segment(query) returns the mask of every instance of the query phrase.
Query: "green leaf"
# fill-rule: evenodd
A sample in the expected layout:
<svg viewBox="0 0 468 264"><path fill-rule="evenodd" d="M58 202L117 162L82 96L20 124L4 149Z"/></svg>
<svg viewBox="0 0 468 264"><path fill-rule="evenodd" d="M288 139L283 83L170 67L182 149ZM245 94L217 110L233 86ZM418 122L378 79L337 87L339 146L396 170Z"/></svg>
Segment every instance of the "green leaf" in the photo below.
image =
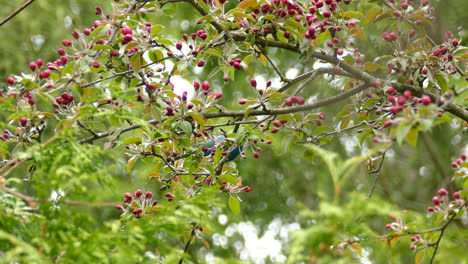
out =
<svg viewBox="0 0 468 264"><path fill-rule="evenodd" d="M444 90L444 92L448 90L448 86L446 77L440 73L435 76L437 83L442 90L443 92Z"/></svg>
<svg viewBox="0 0 468 264"><path fill-rule="evenodd" d="M239 200L235 197L231 196L228 201L229 207L234 214L235 216L239 215L240 211L240 204Z"/></svg>
<svg viewBox="0 0 468 264"><path fill-rule="evenodd" d="M157 35L161 32L163 31L164 27L161 25L153 25L151 29L151 35L153 35L153 36Z"/></svg>
<svg viewBox="0 0 468 264"><path fill-rule="evenodd" d="M320 33L315 40L315 44L318 46L322 45L326 40L330 38L331 34L329 30L327 30L325 31Z"/></svg>
<svg viewBox="0 0 468 264"><path fill-rule="evenodd" d="M202 115L196 112L191 112L190 115L200 126L202 128L206 125L207 121Z"/></svg>
<svg viewBox="0 0 468 264"><path fill-rule="evenodd" d="M178 127L187 135L191 135L192 131L192 126L190 122L183 120L178 123Z"/></svg>
<svg viewBox="0 0 468 264"><path fill-rule="evenodd" d="M345 12L341 15L345 18L357 18L361 16L362 14L360 12L356 11L347 11Z"/></svg>
<svg viewBox="0 0 468 264"><path fill-rule="evenodd" d="M100 44L96 45L93 48L93 50L112 50L112 47L108 45Z"/></svg>
<svg viewBox="0 0 468 264"><path fill-rule="evenodd" d="M384 67L384 66L374 62L366 62L363 69L366 71L373 72L379 69L386 69L386 67Z"/></svg>
<svg viewBox="0 0 468 264"><path fill-rule="evenodd" d="M134 156L128 160L127 164L127 168L130 169L132 168L138 159L138 155L137 155L135 156Z"/></svg>
<svg viewBox="0 0 468 264"><path fill-rule="evenodd" d="M150 60L150 61L155 62L159 61L164 58L164 56L161 50L152 50L148 52L148 56Z"/></svg>
<svg viewBox="0 0 468 264"><path fill-rule="evenodd" d="M122 142L122 143L127 145L128 144L141 144L142 140L140 137L127 137L129 138L125 138Z"/></svg>
<svg viewBox="0 0 468 264"><path fill-rule="evenodd" d="M237 178L237 177L231 174L223 174L218 177L218 178L224 181L228 182L232 184L236 184Z"/></svg>
<svg viewBox="0 0 468 264"><path fill-rule="evenodd" d="M412 146L415 147L417 145L417 141L419 133L418 129L413 128L407 133L406 138L407 142Z"/></svg>
<svg viewBox="0 0 468 264"><path fill-rule="evenodd" d="M316 128L313 133L314 135L318 135L326 132L332 131L333 129L327 126L320 126Z"/></svg>

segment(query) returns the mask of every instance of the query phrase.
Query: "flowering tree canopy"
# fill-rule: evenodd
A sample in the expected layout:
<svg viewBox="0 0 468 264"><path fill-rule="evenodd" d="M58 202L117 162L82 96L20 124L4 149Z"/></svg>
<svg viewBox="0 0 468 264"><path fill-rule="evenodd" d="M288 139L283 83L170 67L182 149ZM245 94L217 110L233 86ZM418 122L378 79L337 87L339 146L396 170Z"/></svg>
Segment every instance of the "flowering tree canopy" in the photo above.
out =
<svg viewBox="0 0 468 264"><path fill-rule="evenodd" d="M378 1L324 0L297 1L288 0L116 0L96 7L94 23L88 27L76 27L57 47L55 58L48 61L36 57L22 73L9 73L2 84L0 154L3 161L0 170L1 207L0 256L9 263L203 263L234 263L263 261L246 254L248 245L223 242L219 234L226 230L224 217L249 221L250 204L270 203L284 190L278 179L294 186L295 198L284 204L297 212L292 216L270 213L285 223L296 222L295 232L288 231L276 257L266 254L274 263L348 263L352 261L394 261L423 263L449 257L451 262L461 263L466 245L468 166L465 153L468 118L467 96L467 50L458 32L445 31L441 37L430 32L436 12L429 0ZM426 184L433 201L415 196L410 199L423 205L415 207L397 198L388 199L393 190L374 193L381 183L387 161L396 167L411 167L410 159L396 153L417 157L429 153L430 160L407 171L408 177L393 167L385 176L399 178L395 186L411 184L413 189ZM410 180L422 170L421 175L434 174L437 181ZM273 160L278 154L287 173L274 172L281 162ZM457 243L443 246L446 231ZM12 23L22 9L3 21Z"/></svg>

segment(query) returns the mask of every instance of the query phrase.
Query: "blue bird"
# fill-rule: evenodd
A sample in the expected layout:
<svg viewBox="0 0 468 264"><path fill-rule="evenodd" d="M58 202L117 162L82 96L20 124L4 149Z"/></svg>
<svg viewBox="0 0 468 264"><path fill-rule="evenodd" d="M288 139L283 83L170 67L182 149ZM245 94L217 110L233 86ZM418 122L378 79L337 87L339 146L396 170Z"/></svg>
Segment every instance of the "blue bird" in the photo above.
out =
<svg viewBox="0 0 468 264"><path fill-rule="evenodd" d="M223 145L225 144L227 140L225 136L221 135L220 135L213 139L208 139L205 146L203 150L204 152L204 156L208 156L212 154L212 152L217 148L215 147ZM224 146L222 151L228 151L226 150L232 149L229 154L227 161L231 161L237 158L241 152L243 148L243 146L237 146L233 148L232 150L233 146Z"/></svg>

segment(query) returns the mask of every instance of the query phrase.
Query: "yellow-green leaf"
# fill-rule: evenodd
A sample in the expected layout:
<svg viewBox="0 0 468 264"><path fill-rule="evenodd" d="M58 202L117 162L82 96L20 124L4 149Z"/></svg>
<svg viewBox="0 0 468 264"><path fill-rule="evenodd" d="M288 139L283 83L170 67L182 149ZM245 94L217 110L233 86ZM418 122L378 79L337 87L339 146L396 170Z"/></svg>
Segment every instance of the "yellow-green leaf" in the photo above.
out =
<svg viewBox="0 0 468 264"><path fill-rule="evenodd" d="M415 264L417 264L421 263L424 258L425 254L425 252L426 251L422 250L418 252L417 252L415 256Z"/></svg>
<svg viewBox="0 0 468 264"><path fill-rule="evenodd" d="M206 248L210 248L210 244L204 239L200 237L197 237L204 245Z"/></svg>
<svg viewBox="0 0 468 264"><path fill-rule="evenodd" d="M159 173L151 173L147 175L147 177L152 178L162 178L162 175Z"/></svg>
<svg viewBox="0 0 468 264"><path fill-rule="evenodd" d="M138 156L134 156L128 160L127 164L127 168L130 169L132 168L138 159Z"/></svg>
<svg viewBox="0 0 468 264"><path fill-rule="evenodd" d="M385 69L385 67L377 63L373 62L366 62L363 69L366 71L373 72L379 69Z"/></svg>
<svg viewBox="0 0 468 264"><path fill-rule="evenodd" d="M237 216L239 214L240 210L240 203L238 199L232 196L229 199L228 203L230 208L234 214L235 215Z"/></svg>
<svg viewBox="0 0 468 264"><path fill-rule="evenodd" d="M362 249L360 245L356 243L352 243L354 244L351 244L351 247L356 250L359 255L362 256Z"/></svg>
<svg viewBox="0 0 468 264"><path fill-rule="evenodd" d="M238 4L236 8L246 9L250 7L258 5L256 0L245 0L243 1Z"/></svg>

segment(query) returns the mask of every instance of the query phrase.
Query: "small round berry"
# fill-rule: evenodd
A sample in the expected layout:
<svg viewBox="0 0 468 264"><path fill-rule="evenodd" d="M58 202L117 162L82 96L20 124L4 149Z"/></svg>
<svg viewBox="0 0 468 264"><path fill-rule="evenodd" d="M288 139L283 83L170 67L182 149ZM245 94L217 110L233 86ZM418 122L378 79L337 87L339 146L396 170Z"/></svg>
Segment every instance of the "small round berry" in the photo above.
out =
<svg viewBox="0 0 468 264"><path fill-rule="evenodd" d="M122 26L122 34L125 35L130 34L131 36L132 32L131 28L127 27L129 26L124 26L123 28Z"/></svg>
<svg viewBox="0 0 468 264"><path fill-rule="evenodd" d="M422 104L427 106L428 105L432 103L432 101L431 97L430 97L427 95L423 95L421 98L421 102Z"/></svg>
<svg viewBox="0 0 468 264"><path fill-rule="evenodd" d="M12 77L8 77L7 79L7 83L11 85L13 85L15 83L15 79Z"/></svg>
<svg viewBox="0 0 468 264"><path fill-rule="evenodd" d="M197 64L198 67L203 67L205 64L205 60L200 60Z"/></svg>
<svg viewBox="0 0 468 264"><path fill-rule="evenodd" d="M448 193L446 189L443 188L438 191L438 195L442 197L442 196L446 196Z"/></svg>
<svg viewBox="0 0 468 264"><path fill-rule="evenodd" d="M33 63L32 61L29 65L29 67L31 71L35 71L37 68L37 63L33 61Z"/></svg>
<svg viewBox="0 0 468 264"><path fill-rule="evenodd" d="M72 45L72 42L68 40L62 40L62 44L67 47L68 47Z"/></svg>
<svg viewBox="0 0 468 264"><path fill-rule="evenodd" d="M252 190L251 187L247 186L244 188L245 193L246 192L250 192Z"/></svg>
<svg viewBox="0 0 468 264"><path fill-rule="evenodd" d="M19 121L21 126L24 127L25 127L28 121L28 119L24 118L20 118Z"/></svg>
<svg viewBox="0 0 468 264"><path fill-rule="evenodd" d="M410 99L411 97L411 91L407 90L405 90L403 94L403 95L406 99Z"/></svg>
<svg viewBox="0 0 468 264"><path fill-rule="evenodd" d="M402 9L406 10L408 7L409 6L408 2L404 1L400 4L400 5Z"/></svg>
<svg viewBox="0 0 468 264"><path fill-rule="evenodd" d="M198 90L201 86L200 82L198 81L194 81L194 84L193 85L195 90Z"/></svg>
<svg viewBox="0 0 468 264"><path fill-rule="evenodd" d="M261 156L260 155L258 152L254 152L253 157L257 159Z"/></svg>
<svg viewBox="0 0 468 264"><path fill-rule="evenodd" d="M133 36L131 34L127 34L125 35L124 36L122 42L124 44L126 44L132 41L133 40Z"/></svg>
<svg viewBox="0 0 468 264"><path fill-rule="evenodd" d="M390 86L387 90L387 92L389 95L393 95L397 94L397 92L395 88L391 87Z"/></svg>
<svg viewBox="0 0 468 264"><path fill-rule="evenodd" d="M284 103L288 106L292 106L294 103L292 99L288 98L287 97L284 101Z"/></svg>
<svg viewBox="0 0 468 264"><path fill-rule="evenodd" d="M305 100L304 97L298 97L297 100L297 104L300 105L304 105L305 104Z"/></svg>
<svg viewBox="0 0 468 264"><path fill-rule="evenodd" d="M257 88L257 81L255 79L251 79L250 82L251 86L255 88L256 86Z"/></svg>
<svg viewBox="0 0 468 264"><path fill-rule="evenodd" d="M203 81L201 85L202 89L206 91L210 89L211 86L210 85L208 81Z"/></svg>
<svg viewBox="0 0 468 264"><path fill-rule="evenodd" d="M397 114L400 110L400 107L395 106L391 106L393 107L390 107L389 111L393 114Z"/></svg>
<svg viewBox="0 0 468 264"><path fill-rule="evenodd" d="M37 58L36 63L39 69L40 68L43 66L43 60L42 59L38 59Z"/></svg>
<svg viewBox="0 0 468 264"><path fill-rule="evenodd" d="M441 202L440 198L436 196L435 195L432 199L433 204L435 205L439 205Z"/></svg>
<svg viewBox="0 0 468 264"><path fill-rule="evenodd" d="M135 191L134 196L138 198L143 194L142 190L138 189L139 190Z"/></svg>

